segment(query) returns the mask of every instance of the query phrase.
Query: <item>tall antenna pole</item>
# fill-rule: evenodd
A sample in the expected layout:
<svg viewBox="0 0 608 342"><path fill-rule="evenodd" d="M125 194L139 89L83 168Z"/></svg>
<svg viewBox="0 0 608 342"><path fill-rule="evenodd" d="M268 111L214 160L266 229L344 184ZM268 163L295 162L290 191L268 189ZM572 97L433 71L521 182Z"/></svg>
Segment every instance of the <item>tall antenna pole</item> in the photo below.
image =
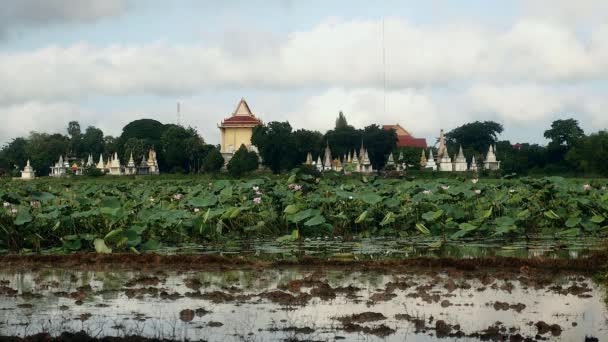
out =
<svg viewBox="0 0 608 342"><path fill-rule="evenodd" d="M181 103L177 102L177 124L178 126L181 125L181 119L180 104Z"/></svg>
<svg viewBox="0 0 608 342"><path fill-rule="evenodd" d="M386 115L386 87L387 83L386 76L386 61L385 40L385 21L383 16L382 19L382 52L383 84L383 105L384 115Z"/></svg>

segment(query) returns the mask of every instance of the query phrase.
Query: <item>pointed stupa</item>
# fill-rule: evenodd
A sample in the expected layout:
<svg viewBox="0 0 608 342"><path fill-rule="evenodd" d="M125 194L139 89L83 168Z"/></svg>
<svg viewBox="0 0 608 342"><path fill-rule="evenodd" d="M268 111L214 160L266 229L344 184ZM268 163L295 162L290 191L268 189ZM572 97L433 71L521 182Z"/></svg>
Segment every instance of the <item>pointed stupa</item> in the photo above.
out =
<svg viewBox="0 0 608 342"><path fill-rule="evenodd" d="M453 170L458 172L462 172L467 171L467 164L466 159L463 153L462 146L460 146L458 155L456 157L453 164Z"/></svg>
<svg viewBox="0 0 608 342"><path fill-rule="evenodd" d="M475 155L473 155L471 163L469 169L469 171L474 171L474 172L478 171L478 166L475 157Z"/></svg>
<svg viewBox="0 0 608 342"><path fill-rule="evenodd" d="M316 166L317 170L321 171L323 170L323 166L320 155L319 155L317 159Z"/></svg>
<svg viewBox="0 0 608 342"><path fill-rule="evenodd" d="M308 152L306 158L305 165L312 165L313 161L312 160L312 156L311 152Z"/></svg>
<svg viewBox="0 0 608 342"><path fill-rule="evenodd" d="M358 156L359 160L362 160L364 158L365 150L363 143L363 139L361 142L361 145Z"/></svg>
<svg viewBox="0 0 608 342"><path fill-rule="evenodd" d="M127 166L131 168L134 168L135 167L135 163L133 157L132 151L131 151L129 160Z"/></svg>
<svg viewBox="0 0 608 342"><path fill-rule="evenodd" d="M96 169L104 169L105 167L105 163L103 158L103 154L100 154L99 158L99 162L98 162L96 167L98 168Z"/></svg>
<svg viewBox="0 0 608 342"><path fill-rule="evenodd" d="M21 172L21 179L28 180L36 178L35 175L35 173L33 169L30 164L30 160L28 158L26 165L22 171Z"/></svg>
<svg viewBox="0 0 608 342"><path fill-rule="evenodd" d="M430 149L429 152L429 156L427 160L426 167L432 169L433 171L437 170L437 165L434 158L432 149Z"/></svg>
<svg viewBox="0 0 608 342"><path fill-rule="evenodd" d="M324 156L324 169L326 170L330 170L332 166L332 158L331 151L328 144L327 144L325 149Z"/></svg>
<svg viewBox="0 0 608 342"><path fill-rule="evenodd" d="M427 165L427 160L426 156L425 151L426 150L422 149L420 161L420 166L423 170ZM431 154L432 156L432 151Z"/></svg>
<svg viewBox="0 0 608 342"><path fill-rule="evenodd" d="M444 131L442 128L440 131L439 145L437 153L437 158L441 159L442 157L448 153L447 150L447 148L445 140Z"/></svg>
<svg viewBox="0 0 608 342"><path fill-rule="evenodd" d="M393 155L392 153L389 153L388 159L386 165L393 165L395 164L394 160Z"/></svg>

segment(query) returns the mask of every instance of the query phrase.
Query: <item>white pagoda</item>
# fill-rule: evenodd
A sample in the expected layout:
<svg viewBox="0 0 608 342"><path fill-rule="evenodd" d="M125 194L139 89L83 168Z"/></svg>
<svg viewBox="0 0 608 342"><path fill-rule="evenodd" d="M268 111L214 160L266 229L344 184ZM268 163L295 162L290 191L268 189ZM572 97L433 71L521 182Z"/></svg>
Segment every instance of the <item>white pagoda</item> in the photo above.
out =
<svg viewBox="0 0 608 342"><path fill-rule="evenodd" d="M473 155L471 163L469 169L469 171L476 172L478 171L478 166L474 155Z"/></svg>
<svg viewBox="0 0 608 342"><path fill-rule="evenodd" d="M445 172L449 172L453 171L453 164L448 152L446 148L445 151L441 157L439 161L439 171Z"/></svg>
<svg viewBox="0 0 608 342"><path fill-rule="evenodd" d="M26 166L24 168L21 172L21 179L25 180L29 180L34 179L36 178L34 169L32 167L30 164L30 160L28 158Z"/></svg>
<svg viewBox="0 0 608 342"><path fill-rule="evenodd" d="M497 160L495 153L495 148L491 144L483 164L484 165L484 169L489 170L499 170L500 168L500 161Z"/></svg>
<svg viewBox="0 0 608 342"><path fill-rule="evenodd" d="M434 158L432 149L430 149L429 152L429 157L426 162L425 168L431 169L434 171L438 170L437 169L437 165Z"/></svg>
<svg viewBox="0 0 608 342"><path fill-rule="evenodd" d="M65 162L63 156L60 156L58 162L54 164L56 165L50 167L51 171L50 176L55 177L61 177L66 175L69 168L69 164L66 159L66 161Z"/></svg>
<svg viewBox="0 0 608 342"><path fill-rule="evenodd" d="M372 166L371 161L369 158L368 151L362 147L363 152L363 156L360 161L360 172L363 173L371 173L374 171Z"/></svg>
<svg viewBox="0 0 608 342"><path fill-rule="evenodd" d="M125 168L125 175L135 175L139 172L138 171L137 167L134 161L132 152L131 152L129 160Z"/></svg>
<svg viewBox="0 0 608 342"><path fill-rule="evenodd" d="M323 171L323 166L320 155L319 155L316 162L316 167L318 171Z"/></svg>
<svg viewBox="0 0 608 342"><path fill-rule="evenodd" d="M117 152L116 151L113 157L110 162L109 170L109 174L118 176L123 175L123 172Z"/></svg>
<svg viewBox="0 0 608 342"><path fill-rule="evenodd" d="M395 166L395 162L393 156L392 152L391 154L390 152L388 158L386 165L386 166L393 167Z"/></svg>
<svg viewBox="0 0 608 342"><path fill-rule="evenodd" d="M103 154L100 154L99 161L95 167L103 172L105 172L105 162L103 158Z"/></svg>
<svg viewBox="0 0 608 342"><path fill-rule="evenodd" d="M460 146L458 155L456 157L453 163L453 171L458 172L463 172L467 171L467 162L465 157L463 153L462 146Z"/></svg>
<svg viewBox="0 0 608 342"><path fill-rule="evenodd" d="M312 156L311 152L308 152L306 158L306 160L304 164L307 165L312 165L313 163Z"/></svg>
<svg viewBox="0 0 608 342"><path fill-rule="evenodd" d="M323 170L326 171L332 170L332 160L331 151L328 144L327 143L325 150L324 157Z"/></svg>
<svg viewBox="0 0 608 342"><path fill-rule="evenodd" d="M152 147L149 152L147 163L148 163L149 170L149 174L152 175L159 175L160 173L156 156L156 151L155 153L154 147Z"/></svg>

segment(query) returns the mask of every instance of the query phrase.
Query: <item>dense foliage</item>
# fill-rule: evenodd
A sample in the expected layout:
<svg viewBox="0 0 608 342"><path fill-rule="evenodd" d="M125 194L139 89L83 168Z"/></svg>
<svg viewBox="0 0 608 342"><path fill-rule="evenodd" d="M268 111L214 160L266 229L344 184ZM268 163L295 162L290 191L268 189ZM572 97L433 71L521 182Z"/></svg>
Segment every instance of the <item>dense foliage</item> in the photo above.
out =
<svg viewBox="0 0 608 342"><path fill-rule="evenodd" d="M313 169L285 176L232 180L198 177L172 179L157 177L106 179L43 179L30 182L5 182L0 189L0 249L11 250L56 248L56 251L95 250L102 252L122 250L143 251L156 248L161 244L197 243L220 238L239 236L282 236L289 233L292 238L325 235L389 235L406 237L429 236L449 240L476 237L523 238L538 234L560 238L581 235L601 236L607 232L608 194L605 181L585 183L556 177L539 179L499 180L444 179L440 180L411 181L358 176L346 177L329 173L318 179Z"/></svg>
<svg viewBox="0 0 608 342"><path fill-rule="evenodd" d="M240 147L233 156L228 163L227 167L228 171L232 176L236 177L240 177L245 174L252 171L257 170L259 165L258 157L257 153L253 151L249 151L243 144Z"/></svg>

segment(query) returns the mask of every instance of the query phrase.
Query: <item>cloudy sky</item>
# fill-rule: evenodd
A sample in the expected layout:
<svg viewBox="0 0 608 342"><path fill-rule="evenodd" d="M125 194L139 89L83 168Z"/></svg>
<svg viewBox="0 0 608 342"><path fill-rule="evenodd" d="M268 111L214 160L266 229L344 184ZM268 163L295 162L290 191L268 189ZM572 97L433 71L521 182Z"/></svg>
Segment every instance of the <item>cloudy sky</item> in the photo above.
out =
<svg viewBox="0 0 608 342"><path fill-rule="evenodd" d="M417 136L435 139L440 128L448 130L473 120L495 120L505 125L504 139L544 143L542 133L555 118L577 118L587 133L608 128L608 0L439 1L291 0L233 0L215 1L193 0L4 0L0 15L0 144L30 131L63 132L69 120L99 127L107 134L118 135L125 124L138 118L154 118L166 123L176 121L176 102L181 102L183 124L196 127L208 143L219 143L218 123L232 112L241 97L245 98L254 112L265 121L288 120L294 127L327 131L341 109L353 125L399 123Z"/></svg>

